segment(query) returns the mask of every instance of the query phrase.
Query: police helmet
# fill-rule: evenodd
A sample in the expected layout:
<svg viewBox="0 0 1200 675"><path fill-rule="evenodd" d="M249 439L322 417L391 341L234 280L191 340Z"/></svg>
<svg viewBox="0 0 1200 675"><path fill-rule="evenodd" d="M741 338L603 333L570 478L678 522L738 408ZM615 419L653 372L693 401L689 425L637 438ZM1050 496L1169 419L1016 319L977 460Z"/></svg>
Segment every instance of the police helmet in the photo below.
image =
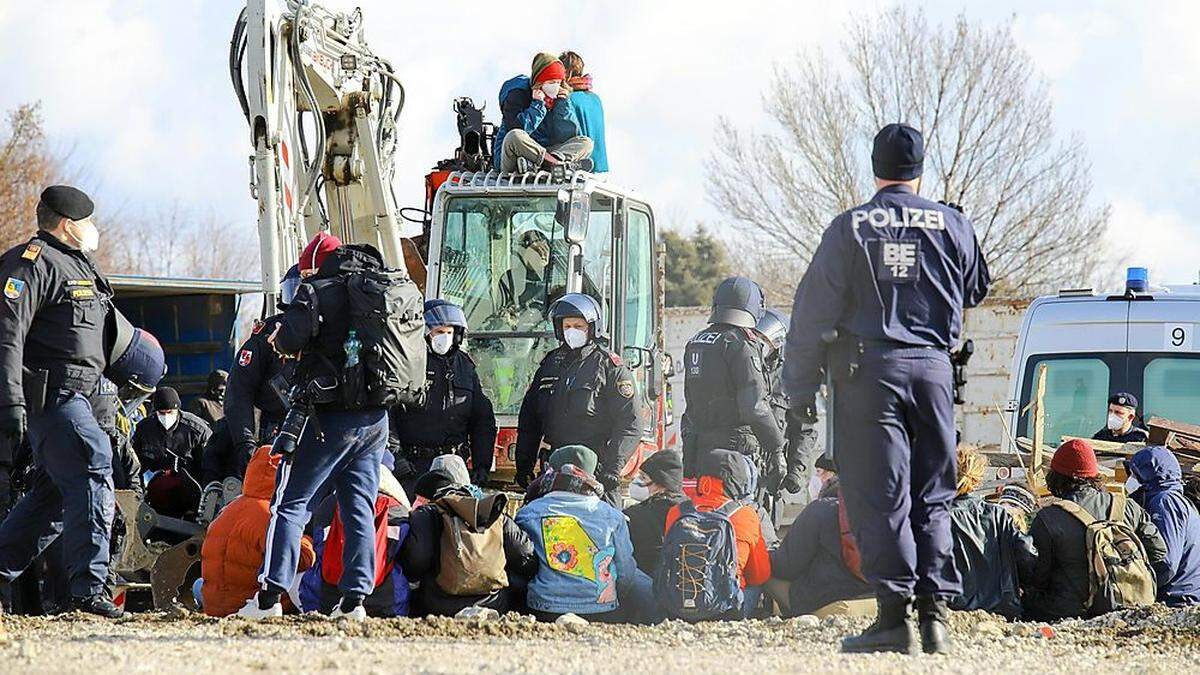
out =
<svg viewBox="0 0 1200 675"><path fill-rule="evenodd" d="M562 324L562 319L570 317L584 318L591 327L591 338L595 339L605 334L605 330L601 306L597 300L589 295L581 293L568 293L556 300L550 307L550 317L553 324L556 337L560 340L564 339Z"/></svg>
<svg viewBox="0 0 1200 675"><path fill-rule="evenodd" d="M764 311L763 315L757 323L756 329L763 337L767 339L776 352L782 350L786 337L788 326L786 318L777 310L768 308Z"/></svg>
<svg viewBox="0 0 1200 675"><path fill-rule="evenodd" d="M444 299L435 299L424 302L424 319L426 326L426 335L434 328L445 326L450 326L454 328L455 345L461 343L468 327L466 316L461 306Z"/></svg>
<svg viewBox="0 0 1200 675"><path fill-rule="evenodd" d="M300 269L298 265L293 265L285 274L281 280L279 286L279 293L278 308L282 311L287 309L294 299L301 283Z"/></svg>
<svg viewBox="0 0 1200 675"><path fill-rule="evenodd" d="M151 333L139 328L133 328L131 337L125 348L115 359L111 359L103 375L119 387L119 397L123 400L146 396L153 392L166 373L165 355L159 342Z"/></svg>
<svg viewBox="0 0 1200 675"><path fill-rule="evenodd" d="M709 318L709 323L721 323L745 328L754 329L765 311L765 300L761 289L757 283L745 277L736 276L727 278L718 285L713 296L713 308Z"/></svg>

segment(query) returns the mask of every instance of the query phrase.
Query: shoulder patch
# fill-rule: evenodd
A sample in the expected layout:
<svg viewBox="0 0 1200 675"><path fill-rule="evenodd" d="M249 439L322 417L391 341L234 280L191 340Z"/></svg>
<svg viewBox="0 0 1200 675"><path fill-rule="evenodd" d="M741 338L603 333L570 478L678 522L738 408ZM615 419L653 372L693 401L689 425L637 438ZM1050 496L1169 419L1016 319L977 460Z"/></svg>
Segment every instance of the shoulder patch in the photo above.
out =
<svg viewBox="0 0 1200 675"><path fill-rule="evenodd" d="M26 286L26 281L12 277L9 277L6 282L4 288L4 296L9 299L14 300L19 299Z"/></svg>
<svg viewBox="0 0 1200 675"><path fill-rule="evenodd" d="M21 255L21 259L31 262L36 261L42 252L42 243L30 242Z"/></svg>
<svg viewBox="0 0 1200 675"><path fill-rule="evenodd" d="M617 389L621 396L628 399L633 397L636 391L634 384L631 380L620 380L617 384Z"/></svg>
<svg viewBox="0 0 1200 675"><path fill-rule="evenodd" d="M239 354L238 359L238 364L243 367L249 366L252 361L253 353L250 349L242 349Z"/></svg>

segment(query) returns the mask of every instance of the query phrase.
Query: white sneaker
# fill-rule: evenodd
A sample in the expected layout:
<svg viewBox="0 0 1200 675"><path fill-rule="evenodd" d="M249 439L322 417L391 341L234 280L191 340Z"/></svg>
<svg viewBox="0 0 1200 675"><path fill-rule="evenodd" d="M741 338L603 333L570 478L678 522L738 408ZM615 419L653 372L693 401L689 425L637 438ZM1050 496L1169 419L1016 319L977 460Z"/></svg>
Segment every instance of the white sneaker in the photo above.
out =
<svg viewBox="0 0 1200 675"><path fill-rule="evenodd" d="M328 617L332 620L344 619L350 621L364 621L368 618L363 606L359 605L349 612L343 612L340 602Z"/></svg>
<svg viewBox="0 0 1200 675"><path fill-rule="evenodd" d="M249 599L245 605L237 612L237 616L244 618L256 620L271 618L282 617L283 613L281 603L277 602L269 608L264 610L259 608L257 594Z"/></svg>

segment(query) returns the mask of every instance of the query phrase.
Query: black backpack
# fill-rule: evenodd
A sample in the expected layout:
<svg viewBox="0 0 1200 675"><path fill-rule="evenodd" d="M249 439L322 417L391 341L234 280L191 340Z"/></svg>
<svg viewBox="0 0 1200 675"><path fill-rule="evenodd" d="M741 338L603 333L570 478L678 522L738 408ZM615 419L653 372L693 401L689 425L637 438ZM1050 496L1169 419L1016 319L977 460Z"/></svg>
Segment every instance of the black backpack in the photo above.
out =
<svg viewBox="0 0 1200 675"><path fill-rule="evenodd" d="M395 269L369 269L350 273L344 277L349 301L350 326L361 343L359 365L345 373L345 401L358 407L423 406L426 383L426 346L424 335L423 295L404 271Z"/></svg>

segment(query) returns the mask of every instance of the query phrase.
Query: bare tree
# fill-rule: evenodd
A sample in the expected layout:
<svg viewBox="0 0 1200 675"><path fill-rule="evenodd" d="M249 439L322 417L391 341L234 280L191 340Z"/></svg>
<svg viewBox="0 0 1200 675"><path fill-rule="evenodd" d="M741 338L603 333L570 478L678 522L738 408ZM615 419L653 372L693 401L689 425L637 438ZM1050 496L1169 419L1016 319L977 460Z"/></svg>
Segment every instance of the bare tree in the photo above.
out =
<svg viewBox="0 0 1200 675"><path fill-rule="evenodd" d="M0 140L0 252L28 238L35 227L35 211L41 190L57 181L63 173L62 160L51 151L45 137L39 103L22 104L7 114L8 126Z"/></svg>
<svg viewBox="0 0 1200 675"><path fill-rule="evenodd" d="M925 196L961 204L974 223L998 292L1019 296L1093 280L1109 271L1102 244L1109 217L1109 207L1090 207L1090 167L1077 137L1059 141L1051 122L1052 107L1046 85L1012 37L1011 26L979 27L960 15L950 27L931 26L922 12L896 8L878 18L852 21L844 45L847 62L834 64L818 52L802 53L791 66L776 66L772 86L764 95L764 106L775 128L765 132L743 131L723 117L717 128L716 149L706 167L714 205L759 239L759 248L788 254L805 267L832 216L867 200L874 190L869 160L872 135L885 124L902 120L922 130L927 147L921 191Z"/></svg>
<svg viewBox="0 0 1200 675"><path fill-rule="evenodd" d="M198 215L184 209L177 203L140 216L108 220L104 228L104 241L101 252L105 254L105 269L114 273L184 277L242 279L257 277L258 248L254 231L249 227L218 221L212 213Z"/></svg>

